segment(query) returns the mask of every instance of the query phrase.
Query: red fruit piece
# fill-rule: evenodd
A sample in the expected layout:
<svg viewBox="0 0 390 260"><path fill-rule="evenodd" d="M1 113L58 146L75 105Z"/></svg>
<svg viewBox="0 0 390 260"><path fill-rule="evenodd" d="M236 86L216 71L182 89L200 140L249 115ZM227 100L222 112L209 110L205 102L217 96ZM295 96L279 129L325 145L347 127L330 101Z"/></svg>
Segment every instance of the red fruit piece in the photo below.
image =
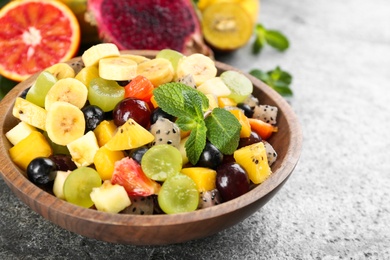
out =
<svg viewBox="0 0 390 260"><path fill-rule="evenodd" d="M126 157L116 162L113 175L111 179L111 184L118 184L124 187L126 191L129 196L147 196L157 194L161 186L156 182L148 178L144 173L140 165L136 161L128 157Z"/></svg>
<svg viewBox="0 0 390 260"><path fill-rule="evenodd" d="M124 98L130 97L140 99L146 102L150 102L150 100L153 94L153 91L154 87L150 80L145 77L141 75L138 75L138 76L132 79L125 87L125 93Z"/></svg>
<svg viewBox="0 0 390 260"><path fill-rule="evenodd" d="M102 41L115 43L119 49L134 49L153 50L172 49L183 53L187 55L193 53L198 52L207 55L211 55L210 48L204 43L200 29L200 23L191 0L118 0L88 0L88 12L94 19Z"/></svg>

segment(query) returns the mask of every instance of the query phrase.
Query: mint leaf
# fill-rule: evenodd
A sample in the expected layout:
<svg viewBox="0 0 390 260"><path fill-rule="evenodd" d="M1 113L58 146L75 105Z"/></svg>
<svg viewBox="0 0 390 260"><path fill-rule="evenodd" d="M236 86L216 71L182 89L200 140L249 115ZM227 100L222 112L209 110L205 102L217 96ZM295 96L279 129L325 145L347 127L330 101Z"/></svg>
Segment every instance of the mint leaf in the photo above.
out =
<svg viewBox="0 0 390 260"><path fill-rule="evenodd" d="M290 89L290 85L292 81L292 77L288 72L284 71L278 66L273 70L266 72L256 69L252 70L248 73L255 77L259 79L265 83L276 91L281 95L286 97L287 96L292 96L294 92Z"/></svg>
<svg viewBox="0 0 390 260"><path fill-rule="evenodd" d="M271 46L276 49L280 51L284 51L284 50L288 49L289 45L289 41L288 40L281 32L274 30L268 30L265 35L266 42Z"/></svg>
<svg viewBox="0 0 390 260"><path fill-rule="evenodd" d="M203 120L197 124L196 128L192 129L192 130L185 144L186 152L188 158L190 163L194 165L198 162L200 156L205 146L206 142L206 135L207 129Z"/></svg>
<svg viewBox="0 0 390 260"><path fill-rule="evenodd" d="M179 117L175 122L181 130L188 131L193 129L197 127L197 123L198 124L200 120L197 120L191 117Z"/></svg>
<svg viewBox="0 0 390 260"><path fill-rule="evenodd" d="M154 97L159 106L166 112L176 117L187 116L199 117L199 116L204 109L208 107L208 100L206 96L198 91L184 84L175 82L173 82L164 84L153 90Z"/></svg>
<svg viewBox="0 0 390 260"><path fill-rule="evenodd" d="M280 31L274 30L269 30L265 28L262 24L257 24L254 31L255 36L255 40L252 47L252 51L255 55L256 54L260 53L264 46L267 44L276 49L280 51L283 51L289 48L289 41L287 37L282 33Z"/></svg>
<svg viewBox="0 0 390 260"><path fill-rule="evenodd" d="M252 51L255 55L256 54L260 53L263 48L266 44L266 40L265 36L266 32L265 28L260 24L257 24L254 31L255 35L255 39L254 43L252 47Z"/></svg>
<svg viewBox="0 0 390 260"><path fill-rule="evenodd" d="M217 147L223 154L231 154L237 149L240 137L241 125L234 115L228 111L220 108L214 108L212 112L205 120L206 125L207 129L207 137L211 143Z"/></svg>

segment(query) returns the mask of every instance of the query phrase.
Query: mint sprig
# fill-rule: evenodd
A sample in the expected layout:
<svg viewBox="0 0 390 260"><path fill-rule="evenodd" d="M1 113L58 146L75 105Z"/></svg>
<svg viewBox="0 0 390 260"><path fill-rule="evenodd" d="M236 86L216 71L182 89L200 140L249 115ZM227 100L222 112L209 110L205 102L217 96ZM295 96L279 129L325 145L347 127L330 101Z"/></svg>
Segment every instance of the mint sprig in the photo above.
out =
<svg viewBox="0 0 390 260"><path fill-rule="evenodd" d="M201 154L206 144L207 139L220 150L224 154L232 154L236 149L238 145L241 125L237 119L229 112L220 108L215 108L205 119L204 116L209 107L209 100L204 94L184 84L175 82L172 82L161 85L153 91L154 96L157 103L162 110L178 118L175 123L184 131L191 131L190 135L185 145L187 156L191 164L195 165L198 161Z"/></svg>
<svg viewBox="0 0 390 260"><path fill-rule="evenodd" d="M254 35L255 33L255 40L252 47L252 51L255 55L256 54L260 53L264 46L267 44L276 49L280 51L283 51L289 48L289 40L284 34L277 30L266 29L262 24L257 24L255 28Z"/></svg>
<svg viewBox="0 0 390 260"><path fill-rule="evenodd" d="M292 81L292 77L287 71L283 71L278 65L275 69L265 72L261 70L257 69L254 69L249 72L251 75L261 80L276 91L281 95L286 97L289 96L293 96L293 91L291 90L290 85Z"/></svg>

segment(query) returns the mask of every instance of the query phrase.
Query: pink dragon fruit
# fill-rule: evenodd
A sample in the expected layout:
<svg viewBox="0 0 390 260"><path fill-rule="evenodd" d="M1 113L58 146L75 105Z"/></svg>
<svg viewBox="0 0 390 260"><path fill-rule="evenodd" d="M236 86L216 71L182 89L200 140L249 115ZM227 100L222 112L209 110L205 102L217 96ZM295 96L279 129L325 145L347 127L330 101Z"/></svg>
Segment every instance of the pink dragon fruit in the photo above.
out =
<svg viewBox="0 0 390 260"><path fill-rule="evenodd" d="M96 24L101 40L105 42L111 42L117 45L119 49L140 50L159 50L167 48L179 51L186 55L197 52L210 56L212 55L210 48L204 43L200 28L200 22L191 0L103 0L89 0L87 16L92 24Z"/></svg>

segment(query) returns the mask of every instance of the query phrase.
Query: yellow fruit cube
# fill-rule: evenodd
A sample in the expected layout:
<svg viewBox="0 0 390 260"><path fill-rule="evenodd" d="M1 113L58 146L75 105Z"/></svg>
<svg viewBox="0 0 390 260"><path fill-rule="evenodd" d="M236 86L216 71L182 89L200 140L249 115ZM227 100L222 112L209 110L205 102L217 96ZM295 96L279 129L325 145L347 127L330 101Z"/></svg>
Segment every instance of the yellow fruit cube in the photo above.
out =
<svg viewBox="0 0 390 260"><path fill-rule="evenodd" d="M19 142L14 146L9 149L9 153L12 160L15 164L25 171L29 163L34 159L38 157L48 157L52 154L52 150L50 146L45 138L41 133L37 131L33 131L24 139Z"/></svg>
<svg viewBox="0 0 390 260"><path fill-rule="evenodd" d="M236 162L244 168L247 172L250 180L255 184L259 184L265 181L271 174L271 168L269 167L266 150L263 142L259 142L241 148L235 151L233 155Z"/></svg>
<svg viewBox="0 0 390 260"><path fill-rule="evenodd" d="M32 131L36 131L36 128L22 121L21 121L14 127L7 132L6 133L5 135L12 145L16 145L19 142L27 137Z"/></svg>
<svg viewBox="0 0 390 260"><path fill-rule="evenodd" d="M245 115L243 111L239 109L233 109L229 111L237 118L241 125L240 136L240 138L246 138L250 137L251 133L251 127L248 119Z"/></svg>
<svg viewBox="0 0 390 260"><path fill-rule="evenodd" d="M218 106L221 108L229 107L233 107L237 106L237 104L232 98L226 97L218 97Z"/></svg>
<svg viewBox="0 0 390 260"><path fill-rule="evenodd" d="M209 191L215 189L216 187L216 178L217 172L214 170L209 168L201 167L190 167L186 168L183 168L180 172L190 177L196 184L199 192Z"/></svg>
<svg viewBox="0 0 390 260"><path fill-rule="evenodd" d="M104 120L94 129L94 132L98 142L99 146L100 147L104 146L113 136L117 128L113 120L110 121Z"/></svg>
<svg viewBox="0 0 390 260"><path fill-rule="evenodd" d="M88 88L90 81L95 78L99 77L99 73L98 68L97 66L87 66L89 67L85 67L79 71L77 75L76 74L75 79L79 80L81 82Z"/></svg>
<svg viewBox="0 0 390 260"><path fill-rule="evenodd" d="M94 165L102 180L110 180L114 171L115 162L120 160L125 157L124 153L121 151L112 151L103 146L97 151L94 157Z"/></svg>

